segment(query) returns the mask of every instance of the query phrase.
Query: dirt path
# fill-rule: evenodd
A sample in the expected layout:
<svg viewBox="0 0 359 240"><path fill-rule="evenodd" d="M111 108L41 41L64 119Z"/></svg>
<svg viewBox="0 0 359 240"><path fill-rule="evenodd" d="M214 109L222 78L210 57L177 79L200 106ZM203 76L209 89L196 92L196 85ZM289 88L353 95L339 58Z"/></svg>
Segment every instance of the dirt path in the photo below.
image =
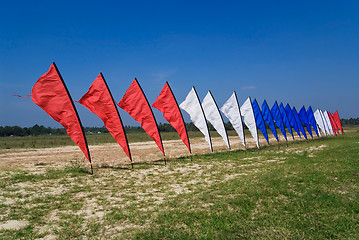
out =
<svg viewBox="0 0 359 240"><path fill-rule="evenodd" d="M16 168L27 169L36 171L45 166L59 167L68 164L70 161L84 163L88 163L83 154L77 146L65 146L63 147L32 149L6 149L0 150L0 169ZM102 145L95 145L89 146L94 167L127 166L130 162L128 158L118 144L104 144ZM148 142L141 142L131 143L130 147L134 163L145 162L149 162L165 159L153 140ZM171 140L163 142L166 158L174 158L189 155L189 151L181 140ZM193 154L210 153L209 144L202 138L195 138L190 140ZM215 152L228 150L221 137L212 138L213 148ZM245 149L237 136L229 137L232 150ZM253 138L246 139L247 148L255 148L255 143ZM260 145L264 146L267 145L265 139L260 138ZM276 145L276 140L272 137L269 142ZM279 141L284 142L283 136Z"/></svg>

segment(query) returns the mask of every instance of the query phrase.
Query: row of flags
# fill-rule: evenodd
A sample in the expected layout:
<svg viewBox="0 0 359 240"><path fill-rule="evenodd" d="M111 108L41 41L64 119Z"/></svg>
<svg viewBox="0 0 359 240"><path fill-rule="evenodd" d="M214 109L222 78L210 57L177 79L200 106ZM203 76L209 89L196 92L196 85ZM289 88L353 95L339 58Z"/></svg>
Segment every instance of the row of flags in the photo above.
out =
<svg viewBox="0 0 359 240"><path fill-rule="evenodd" d="M267 125L278 142L277 128L279 128L287 142L286 128L294 139L293 128L300 137L308 138L303 126L305 126L309 135L313 138L312 129L318 137L339 134L339 129L343 133L338 112L332 113L318 109L313 113L311 106L306 110L304 105L298 113L295 107L291 108L289 104L285 105L275 102L271 108L264 99L261 109L256 99L252 101L250 96L240 107L235 90L221 108L219 108L210 90L201 103L194 86L180 105L179 105L167 81L152 106L162 112L164 118L174 127L191 154L191 147L185 123L180 108L188 113L193 123L202 133L212 152L213 150L208 122L210 122L223 139L224 143L230 150L230 143L221 113L227 117L235 130L244 147L246 147L245 135L243 126L246 124L259 149L258 130L262 132L269 145ZM158 126L150 105L137 79L134 80L118 104L115 101L102 73L100 73L87 91L78 102L94 113L103 121L105 126L126 154L132 163L131 153L121 118L116 105L123 109L134 119L139 122L144 130L155 142L161 151L165 155L161 137ZM69 92L54 62L48 72L41 76L32 89L32 100L65 128L69 136L79 147L91 164L91 157L81 122L73 101Z"/></svg>

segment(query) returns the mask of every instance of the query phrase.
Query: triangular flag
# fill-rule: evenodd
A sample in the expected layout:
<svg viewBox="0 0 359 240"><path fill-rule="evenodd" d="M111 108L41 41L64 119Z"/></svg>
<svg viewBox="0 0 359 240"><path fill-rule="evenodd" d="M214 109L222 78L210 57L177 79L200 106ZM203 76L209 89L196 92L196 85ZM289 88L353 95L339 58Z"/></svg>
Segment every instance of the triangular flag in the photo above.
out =
<svg viewBox="0 0 359 240"><path fill-rule="evenodd" d="M316 121L314 116L313 111L310 105L309 108L307 110L307 114L309 123L312 127L314 131L317 135L319 137L320 135L318 134L320 134L317 127Z"/></svg>
<svg viewBox="0 0 359 240"><path fill-rule="evenodd" d="M342 134L344 134L344 132L342 128L341 121L340 123L340 118L337 110L334 114L334 118L337 124L337 125L340 129Z"/></svg>
<svg viewBox="0 0 359 240"><path fill-rule="evenodd" d="M172 91L167 81L164 86L156 100L151 106L156 108L163 113L163 116L179 134L180 137L189 150L190 154L192 152L191 151L189 139L187 131L183 117L178 105L178 104Z"/></svg>
<svg viewBox="0 0 359 240"><path fill-rule="evenodd" d="M341 134L339 132L339 127L338 127L336 122L334 118L334 115L332 113L328 112L330 116L334 126L335 130L337 133L337 134Z"/></svg>
<svg viewBox="0 0 359 240"><path fill-rule="evenodd" d="M337 135L337 131L335 123L332 117L330 112L327 112L330 122L332 126L333 131L335 135L336 137Z"/></svg>
<svg viewBox="0 0 359 240"><path fill-rule="evenodd" d="M279 106L280 112L283 119L283 121L290 134L291 134L293 139L294 141L294 137L291 124L290 123L288 116L282 103Z"/></svg>
<svg viewBox="0 0 359 240"><path fill-rule="evenodd" d="M307 130L311 137L313 138L312 132L311 129L308 118L306 110L304 106L303 106L299 112L298 115L302 123L304 123L304 125L306 125Z"/></svg>
<svg viewBox="0 0 359 240"><path fill-rule="evenodd" d="M197 128L204 134L205 138L205 139L208 143L211 151L213 152L212 144L210 134L204 112L200 102L198 96L194 87L192 87L191 91L190 91L185 100L181 103L179 107L184 110L189 114L192 121Z"/></svg>
<svg viewBox="0 0 359 240"><path fill-rule="evenodd" d="M332 133L330 123L328 122L329 120L322 110L320 110L320 113L322 117L324 123L325 129L327 133L327 135L332 135L333 137L334 133Z"/></svg>
<svg viewBox="0 0 359 240"><path fill-rule="evenodd" d="M297 121L298 128L299 128L305 138L306 140L307 138L303 125L303 124L300 119L297 111L295 107L293 107L292 110L294 116L296 121Z"/></svg>
<svg viewBox="0 0 359 240"><path fill-rule="evenodd" d="M116 104L105 80L101 72L94 81L87 92L86 92L78 102L87 108L96 115L103 121L105 126L109 132L124 151L128 157L132 160L127 138Z"/></svg>
<svg viewBox="0 0 359 240"><path fill-rule="evenodd" d="M247 99L240 108L241 114L243 116L243 120L245 124L248 128L250 132L256 143L258 150L259 148L259 143L257 129L255 117L251 101L250 97L247 98Z"/></svg>
<svg viewBox="0 0 359 240"><path fill-rule="evenodd" d="M265 122L264 122L262 114L258 104L255 98L252 103L253 110L255 117L257 126L259 130L260 130L267 141L268 145L269 143L269 141L266 129Z"/></svg>
<svg viewBox="0 0 359 240"><path fill-rule="evenodd" d="M327 132L326 132L323 119L320 113L320 111L318 108L314 113L315 120L320 129L323 133L326 137L327 136ZM318 131L319 135L321 135L320 132L321 131Z"/></svg>
<svg viewBox="0 0 359 240"><path fill-rule="evenodd" d="M141 126L148 135L154 140L161 151L165 155L163 147L162 141L154 115L145 95L136 78L135 78L130 86L121 100L118 104L119 108L120 107L128 113L129 113L131 117L141 124Z"/></svg>
<svg viewBox="0 0 359 240"><path fill-rule="evenodd" d="M271 114L274 120L275 120L275 124L279 127L282 133L286 140L287 142L287 138L284 123L282 115L281 115L279 107L277 102L276 100L271 109Z"/></svg>
<svg viewBox="0 0 359 240"><path fill-rule="evenodd" d="M235 91L227 101L220 109L229 120L237 133L244 147L246 147L245 143L245 139L243 127L242 118L240 111L240 109L237 98L236 93Z"/></svg>
<svg viewBox="0 0 359 240"><path fill-rule="evenodd" d="M271 131L275 137L277 141L279 141L278 138L274 122L272 114L270 110L266 101L265 99L262 105L262 114L264 121L268 124Z"/></svg>
<svg viewBox="0 0 359 240"><path fill-rule="evenodd" d="M285 110L287 114L289 121L291 125L297 133L300 138L301 138L301 135L299 129L298 124L295 118L292 110L289 104L287 104L285 108Z"/></svg>
<svg viewBox="0 0 359 240"><path fill-rule="evenodd" d="M73 101L63 80L54 62L48 72L42 75L32 88L32 101L38 105L56 121L60 123L66 130L69 136L79 147L91 164L91 159L90 154L85 136L79 116L75 107Z"/></svg>
<svg viewBox="0 0 359 240"><path fill-rule="evenodd" d="M323 114L327 124L328 129L330 132L333 137L335 134L333 130L333 127L329 117L329 115L327 111L324 111Z"/></svg>
<svg viewBox="0 0 359 240"><path fill-rule="evenodd" d="M224 124L223 119L221 115L217 105L210 91L208 91L208 92L204 99L202 103L202 107L204 111L206 119L210 122L223 139L228 148L230 149L230 145L227 133Z"/></svg>

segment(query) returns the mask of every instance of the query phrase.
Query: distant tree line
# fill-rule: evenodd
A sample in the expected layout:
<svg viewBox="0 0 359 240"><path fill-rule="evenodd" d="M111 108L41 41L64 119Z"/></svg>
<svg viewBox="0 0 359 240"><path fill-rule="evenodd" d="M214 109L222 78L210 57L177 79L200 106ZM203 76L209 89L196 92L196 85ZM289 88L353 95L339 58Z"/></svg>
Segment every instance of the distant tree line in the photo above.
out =
<svg viewBox="0 0 359 240"><path fill-rule="evenodd" d="M40 126L36 124L32 127L26 127L22 128L18 126L6 126L4 127L0 126L0 137L13 136L26 136L49 135L62 135L66 134L66 130L63 128L55 128ZM88 134L97 133L108 133L108 130L104 127L84 127L84 131ZM166 123L159 123L158 126L160 132L174 132L175 130L170 124ZM348 119L341 119L342 126L351 125L359 125L359 118L352 118ZM140 127L128 126L124 126L126 133L143 132L145 131ZM188 131L199 131L191 121L190 123L186 123L186 127ZM233 127L228 121L225 125L227 130L233 130ZM210 131L215 131L214 127L209 123L208 126Z"/></svg>
<svg viewBox="0 0 359 240"><path fill-rule="evenodd" d="M349 119L341 119L341 122L342 126L349 125L359 125L359 118L351 118Z"/></svg>

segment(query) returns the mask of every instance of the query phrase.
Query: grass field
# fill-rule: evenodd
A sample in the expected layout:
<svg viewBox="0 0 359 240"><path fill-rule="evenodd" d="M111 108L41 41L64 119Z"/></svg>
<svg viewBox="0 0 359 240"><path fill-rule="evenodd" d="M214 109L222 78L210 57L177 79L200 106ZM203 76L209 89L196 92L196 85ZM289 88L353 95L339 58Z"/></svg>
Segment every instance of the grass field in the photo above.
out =
<svg viewBox="0 0 359 240"><path fill-rule="evenodd" d="M7 239L57 239L231 239L359 239L359 130L355 129L344 135L307 141L293 142L288 145L275 145L264 147L260 150L234 151L204 155L195 155L192 160L187 157L169 160L166 166L161 162L144 163L136 165L134 169L110 167L96 169L94 176L88 174L88 166L78 162L69 162L65 168L55 168L47 165L44 172L30 172L20 168L8 169L0 172L0 239Z"/></svg>

